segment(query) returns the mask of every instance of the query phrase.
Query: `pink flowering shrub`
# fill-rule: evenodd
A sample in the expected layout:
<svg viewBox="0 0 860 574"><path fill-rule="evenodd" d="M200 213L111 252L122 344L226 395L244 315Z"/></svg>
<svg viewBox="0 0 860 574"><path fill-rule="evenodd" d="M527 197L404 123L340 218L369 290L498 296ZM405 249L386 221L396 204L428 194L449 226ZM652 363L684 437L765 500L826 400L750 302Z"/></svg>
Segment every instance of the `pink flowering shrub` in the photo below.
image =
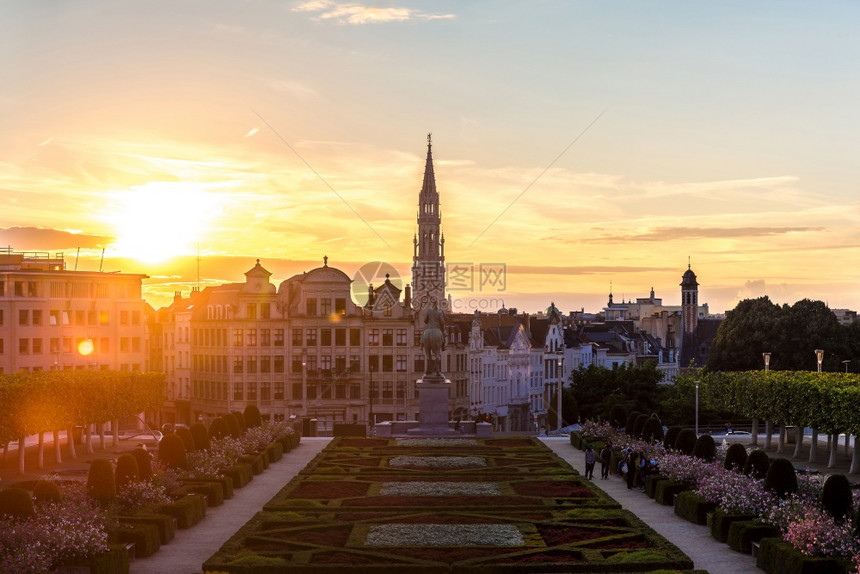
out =
<svg viewBox="0 0 860 574"><path fill-rule="evenodd" d="M802 520L804 516L811 511L817 510L819 506L817 498L811 497L806 494L798 493L794 493L786 499L780 501L773 505L764 517L766 521L778 527L784 534L788 529L792 523Z"/></svg>
<svg viewBox="0 0 860 574"><path fill-rule="evenodd" d="M808 556L851 556L860 550L860 545L853 536L851 520L847 520L841 524L836 523L834 519L822 510L816 508L807 511L798 519L791 522L782 537L799 551Z"/></svg>
<svg viewBox="0 0 860 574"><path fill-rule="evenodd" d="M58 502L44 502L35 506L35 516L25 520L4 520L0 525L0 562L4 573L24 574L47 572L62 564L81 560L107 550L107 527L109 518L106 512L86 494L83 484L64 486L62 500Z"/></svg>
<svg viewBox="0 0 860 574"><path fill-rule="evenodd" d="M713 475L721 470L720 464L715 462L707 462L701 459L685 455L679 452L672 451L656 457L661 475L672 480L689 483L696 487L702 482L702 480Z"/></svg>
<svg viewBox="0 0 860 574"><path fill-rule="evenodd" d="M607 421L600 422L587 421L581 424L581 432L583 436L596 441L610 442L614 445L621 443L626 435L616 430Z"/></svg>
<svg viewBox="0 0 860 574"><path fill-rule="evenodd" d="M696 494L715 504L727 513L750 514L761 516L768 512L775 502L774 497L764 489L764 481L718 467L713 474L703 476L698 482L698 486L695 490Z"/></svg>
<svg viewBox="0 0 860 574"><path fill-rule="evenodd" d="M854 568L851 573L852 574L860 574L860 551L853 556L852 561Z"/></svg>
<svg viewBox="0 0 860 574"><path fill-rule="evenodd" d="M115 503L115 511L119 514L123 515L132 514L138 511L154 507L158 505L171 502L163 486L157 481L132 481L118 491Z"/></svg>

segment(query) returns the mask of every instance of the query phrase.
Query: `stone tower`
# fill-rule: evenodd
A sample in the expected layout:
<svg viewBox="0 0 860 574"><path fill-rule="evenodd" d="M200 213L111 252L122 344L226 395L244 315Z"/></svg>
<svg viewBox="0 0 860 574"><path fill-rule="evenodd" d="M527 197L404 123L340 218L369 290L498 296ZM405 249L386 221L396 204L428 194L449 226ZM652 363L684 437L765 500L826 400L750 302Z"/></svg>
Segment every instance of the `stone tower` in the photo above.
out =
<svg viewBox="0 0 860 574"><path fill-rule="evenodd" d="M427 135L427 155L423 183L419 196L417 221L418 229L413 241L414 247L412 273L413 295L413 304L416 309L427 308L432 300L438 301L441 306L445 305L445 274L444 236L441 230L441 218L439 196L436 187L432 156L432 147L431 134Z"/></svg>
<svg viewBox="0 0 860 574"><path fill-rule="evenodd" d="M684 336L695 334L698 321L698 284L696 275L691 269L688 263L688 270L683 273L681 286L682 302L682 329Z"/></svg>

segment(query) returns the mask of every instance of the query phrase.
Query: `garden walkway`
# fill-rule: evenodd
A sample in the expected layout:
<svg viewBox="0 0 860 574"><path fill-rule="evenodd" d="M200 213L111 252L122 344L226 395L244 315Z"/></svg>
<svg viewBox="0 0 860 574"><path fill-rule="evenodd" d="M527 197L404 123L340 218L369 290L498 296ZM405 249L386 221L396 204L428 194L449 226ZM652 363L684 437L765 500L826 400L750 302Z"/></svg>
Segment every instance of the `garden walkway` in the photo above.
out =
<svg viewBox="0 0 860 574"><path fill-rule="evenodd" d="M754 558L731 550L727 544L719 542L712 537L707 527L693 524L674 514L673 507L661 505L637 489L628 490L626 482L614 475L605 480L599 479L599 463L596 467L594 483L629 511L635 514L660 534L677 546L693 560L696 568L707 570L712 573L762 573L756 566ZM568 438L547 437L539 439L584 476L585 471L584 452L572 446Z"/></svg>

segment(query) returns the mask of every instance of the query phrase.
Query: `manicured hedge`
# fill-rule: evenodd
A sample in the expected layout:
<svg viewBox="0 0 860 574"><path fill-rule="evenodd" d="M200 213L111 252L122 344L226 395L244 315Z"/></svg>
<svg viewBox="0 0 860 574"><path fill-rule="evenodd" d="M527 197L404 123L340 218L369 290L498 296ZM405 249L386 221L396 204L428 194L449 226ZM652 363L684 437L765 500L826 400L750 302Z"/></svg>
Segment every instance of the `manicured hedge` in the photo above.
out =
<svg viewBox="0 0 860 574"><path fill-rule="evenodd" d="M834 558L811 557L803 554L789 543L778 537L762 538L757 558L757 566L769 574L844 574L849 571L850 566L846 560Z"/></svg>
<svg viewBox="0 0 860 574"><path fill-rule="evenodd" d="M696 494L692 490L688 490L679 493L675 501L674 508L675 514L687 520L696 524L703 525L707 524L707 514L716 508L716 504L707 500Z"/></svg>
<svg viewBox="0 0 860 574"><path fill-rule="evenodd" d="M736 521L731 523L728 534L727 543L733 550L748 554L751 552L751 546L753 542L759 542L762 538L780 536L779 528L773 525L764 523L757 520L749 520L747 521Z"/></svg>
<svg viewBox="0 0 860 574"><path fill-rule="evenodd" d="M733 522L746 521L756 518L754 515L746 514L728 514L719 508L714 510L711 516L710 530L712 537L721 542L726 542L728 538L729 528Z"/></svg>
<svg viewBox="0 0 860 574"><path fill-rule="evenodd" d="M674 505L674 495L675 495L690 489L690 485L687 483L674 481L668 480L670 481L661 481L657 483L655 493L655 500L661 504L669 506Z"/></svg>

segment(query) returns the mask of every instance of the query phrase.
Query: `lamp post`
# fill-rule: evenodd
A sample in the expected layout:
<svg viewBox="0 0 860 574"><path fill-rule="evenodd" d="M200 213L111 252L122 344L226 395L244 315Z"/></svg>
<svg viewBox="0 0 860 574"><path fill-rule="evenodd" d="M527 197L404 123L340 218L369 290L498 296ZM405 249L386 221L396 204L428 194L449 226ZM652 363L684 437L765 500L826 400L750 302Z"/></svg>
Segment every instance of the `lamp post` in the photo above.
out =
<svg viewBox="0 0 860 574"><path fill-rule="evenodd" d="M302 415L304 418L307 414L306 398L307 396L307 372L306 367L307 363L305 358L303 356L302 361Z"/></svg>
<svg viewBox="0 0 860 574"><path fill-rule="evenodd" d="M557 374L558 378L557 404L558 432L558 436L561 437L561 429L563 424L562 417L562 402L563 380L563 356L559 354L557 361L558 370Z"/></svg>
<svg viewBox="0 0 860 574"><path fill-rule="evenodd" d="M845 373L848 373L849 369L850 360L843 360L842 362L845 368Z"/></svg>
<svg viewBox="0 0 860 574"><path fill-rule="evenodd" d="M771 419L769 417L765 422L765 431L766 435L765 440L765 448L767 449L771 446L772 423ZM762 354L764 361L765 369L765 373L769 372L769 368L771 356L771 352L763 352ZM752 445L757 445L757 427L754 431L752 439Z"/></svg>
<svg viewBox="0 0 860 574"><path fill-rule="evenodd" d="M699 434L699 389L700 381L696 379L695 384L695 431L697 438Z"/></svg>
<svg viewBox="0 0 860 574"><path fill-rule="evenodd" d="M369 367L369 414L370 434L373 435L374 433L375 423L373 409L374 388L373 377L374 368L371 364Z"/></svg>
<svg viewBox="0 0 860 574"><path fill-rule="evenodd" d="M824 350L820 349L816 349L815 352L817 360L817 370L820 374L822 371L822 367L824 352Z"/></svg>

